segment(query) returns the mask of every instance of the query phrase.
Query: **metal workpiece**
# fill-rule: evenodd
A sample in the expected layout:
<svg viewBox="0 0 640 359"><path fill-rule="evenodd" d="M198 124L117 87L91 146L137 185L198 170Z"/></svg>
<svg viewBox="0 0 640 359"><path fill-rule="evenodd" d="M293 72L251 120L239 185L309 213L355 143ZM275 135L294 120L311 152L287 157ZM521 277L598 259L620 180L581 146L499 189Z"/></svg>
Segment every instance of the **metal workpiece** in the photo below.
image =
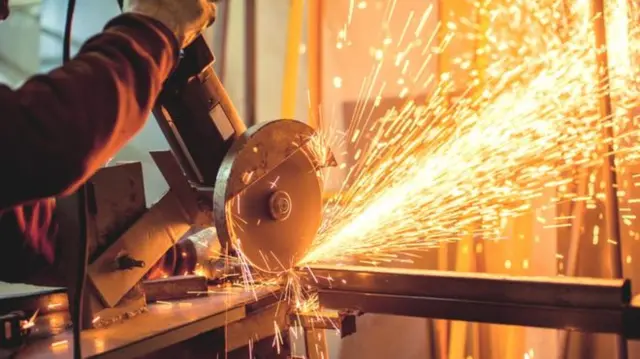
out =
<svg viewBox="0 0 640 359"><path fill-rule="evenodd" d="M640 339L640 308L630 304L631 292L629 281L582 278L550 277L518 277L484 274L347 266L318 266L299 270L305 284L317 288L321 307L331 309L353 309L368 313L373 313L523 326L562 329L573 331L620 334L629 339Z"/></svg>
<svg viewBox="0 0 640 359"><path fill-rule="evenodd" d="M536 305L588 308L618 308L631 302L631 284L629 280L619 279L602 279L559 277L522 277L476 273L468 273L428 270L382 268L361 266L315 265L300 271L307 283L321 290L334 290L420 297L443 298L459 300Z"/></svg>
<svg viewBox="0 0 640 359"><path fill-rule="evenodd" d="M143 287L147 302L170 301L202 296L207 294L208 290L207 278L203 276L191 275L186 276L178 276L156 279L143 282Z"/></svg>
<svg viewBox="0 0 640 359"><path fill-rule="evenodd" d="M320 303L323 307L336 309L343 308L356 308L366 313L383 314L474 322L567 330L591 333L600 333L619 334L628 339L640 339L640 308L633 306L620 306L616 308L592 308L561 306L532 305L500 302L463 300L450 298L423 297L331 290L318 292Z"/></svg>

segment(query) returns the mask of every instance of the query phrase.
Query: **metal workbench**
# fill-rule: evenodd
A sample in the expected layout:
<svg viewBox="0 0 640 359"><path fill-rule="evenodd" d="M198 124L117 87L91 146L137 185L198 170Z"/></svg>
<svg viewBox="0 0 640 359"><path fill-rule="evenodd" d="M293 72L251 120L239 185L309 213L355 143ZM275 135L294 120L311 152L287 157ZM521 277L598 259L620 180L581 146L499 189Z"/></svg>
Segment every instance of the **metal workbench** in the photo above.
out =
<svg viewBox="0 0 640 359"><path fill-rule="evenodd" d="M274 335L274 320L284 327L287 311L285 306L277 306L278 297L273 288L258 289L255 293L232 288L214 290L207 296L171 303L149 304L148 311L123 322L101 329L86 330L82 334L82 344L83 356L87 358L127 358L144 356L217 329L224 328L223 350L231 351ZM67 331L49 338L32 341L19 352L17 358L72 358L72 331ZM211 353L215 350L214 343L211 343ZM41 320L52 320L51 315Z"/></svg>
<svg viewBox="0 0 640 359"><path fill-rule="evenodd" d="M305 284L317 290L321 307L343 313L372 313L547 328L595 333L613 333L629 340L640 340L640 307L633 303L630 280L557 277L520 277L484 274L353 266L318 265L301 269L299 274ZM204 352L217 350L232 351L275 335L274 321L283 330L291 324L286 303L279 302L278 288L263 288L254 293L236 289L214 289L208 296L174 303L151 304L148 311L124 322L104 329L86 330L82 336L83 355L92 358L140 357L191 339L203 334L219 330L211 340L223 340L219 349L213 342L205 344ZM22 350L19 357L38 358L70 358L72 353L70 331L59 335L32 343ZM354 320L351 328L346 335L356 330Z"/></svg>

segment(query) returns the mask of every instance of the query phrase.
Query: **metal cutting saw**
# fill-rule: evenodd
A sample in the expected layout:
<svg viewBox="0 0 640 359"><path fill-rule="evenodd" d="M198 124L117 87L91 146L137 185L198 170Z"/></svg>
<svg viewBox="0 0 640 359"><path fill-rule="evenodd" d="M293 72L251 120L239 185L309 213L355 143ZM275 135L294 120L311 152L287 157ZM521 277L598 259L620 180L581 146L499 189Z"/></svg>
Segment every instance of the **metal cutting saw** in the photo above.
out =
<svg viewBox="0 0 640 359"><path fill-rule="evenodd" d="M330 153L316 137L316 131L305 123L293 120L276 120L258 124L247 129L213 69L214 56L202 36L183 51L179 65L165 85L154 110L154 114L191 186L198 191L211 193L213 218L220 242L230 253L241 254L253 267L263 271L278 271L298 262L310 247L321 222L323 185L319 174L321 169L335 164L334 157L321 154Z"/></svg>
<svg viewBox="0 0 640 359"><path fill-rule="evenodd" d="M91 205L71 199L59 204L61 232L68 236L79 234L76 205L87 219L86 237L89 244L87 278L91 284L85 296L83 328L91 328L115 320L134 307L144 307L144 295L139 288L141 281L152 276L159 267L163 277L195 272L195 263L201 259L207 263L213 277L224 276L228 268L217 269L224 260L212 259L208 249L202 258L190 239L191 235L205 228L215 227L222 255L236 256L253 270L270 273L279 272L294 267L310 248L321 223L323 184L321 170L337 163L311 126L296 120L277 120L260 123L249 128L245 126L213 68L214 56L204 38L200 37L182 51L178 65L163 86L152 111L172 150L151 152L151 156L169 185L169 191L150 207L146 209L140 167L119 165L102 169L89 181ZM101 317L97 325L91 318ZM186 268L179 263L188 263Z"/></svg>

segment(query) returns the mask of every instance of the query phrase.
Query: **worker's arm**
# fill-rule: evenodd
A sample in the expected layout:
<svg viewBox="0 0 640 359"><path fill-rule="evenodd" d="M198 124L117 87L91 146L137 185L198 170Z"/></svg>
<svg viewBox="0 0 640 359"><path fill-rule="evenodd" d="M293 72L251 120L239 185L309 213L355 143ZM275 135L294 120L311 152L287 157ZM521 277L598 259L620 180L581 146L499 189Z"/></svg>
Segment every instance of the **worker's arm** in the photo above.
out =
<svg viewBox="0 0 640 359"><path fill-rule="evenodd" d="M210 0L130 0L125 15L116 18L107 25L104 32L89 40L71 62L47 75L33 77L16 91L0 85L0 164L2 179L0 190L0 281L56 285L65 284L60 275L61 249L74 249L79 244L56 241L56 226L52 225L54 202L49 197L68 194L76 189L111 157L115 155L142 127L160 90L162 84L176 63L178 50L185 47L215 19L215 4Z"/></svg>
<svg viewBox="0 0 640 359"><path fill-rule="evenodd" d="M139 15L128 14L117 17L108 24L104 32L88 41L72 61L48 74L33 77L16 91L4 86L0 86L0 166L3 178L0 199L0 210L41 199L72 192L130 140L143 127L162 84L176 63L179 46L175 36L162 24L153 19Z"/></svg>
<svg viewBox="0 0 640 359"><path fill-rule="evenodd" d="M163 24L147 16L128 14L112 20L103 33L89 40L71 62L47 75L35 76L16 91L0 85L0 167L2 174L0 193L0 280L38 284L63 284L58 268L55 228L52 224L53 200L44 198L70 193L79 186L132 138L143 126L162 84L176 63L179 46L176 36ZM66 243L71 248L78 244Z"/></svg>

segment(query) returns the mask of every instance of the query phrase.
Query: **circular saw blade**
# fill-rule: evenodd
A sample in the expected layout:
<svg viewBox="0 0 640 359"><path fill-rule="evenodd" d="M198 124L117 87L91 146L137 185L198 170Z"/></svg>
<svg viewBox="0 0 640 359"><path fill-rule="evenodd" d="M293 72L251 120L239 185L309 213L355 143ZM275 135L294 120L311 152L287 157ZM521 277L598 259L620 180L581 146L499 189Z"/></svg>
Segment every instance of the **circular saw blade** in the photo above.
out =
<svg viewBox="0 0 640 359"><path fill-rule="evenodd" d="M216 228L223 247L241 250L243 257L254 267L265 272L278 272L291 268L304 256L310 247L321 223L322 207L322 182L318 175L319 163L307 146L315 131L304 123L291 120L277 120L252 128L240 139L236 141L227 155L219 172L214 195L214 212Z"/></svg>

